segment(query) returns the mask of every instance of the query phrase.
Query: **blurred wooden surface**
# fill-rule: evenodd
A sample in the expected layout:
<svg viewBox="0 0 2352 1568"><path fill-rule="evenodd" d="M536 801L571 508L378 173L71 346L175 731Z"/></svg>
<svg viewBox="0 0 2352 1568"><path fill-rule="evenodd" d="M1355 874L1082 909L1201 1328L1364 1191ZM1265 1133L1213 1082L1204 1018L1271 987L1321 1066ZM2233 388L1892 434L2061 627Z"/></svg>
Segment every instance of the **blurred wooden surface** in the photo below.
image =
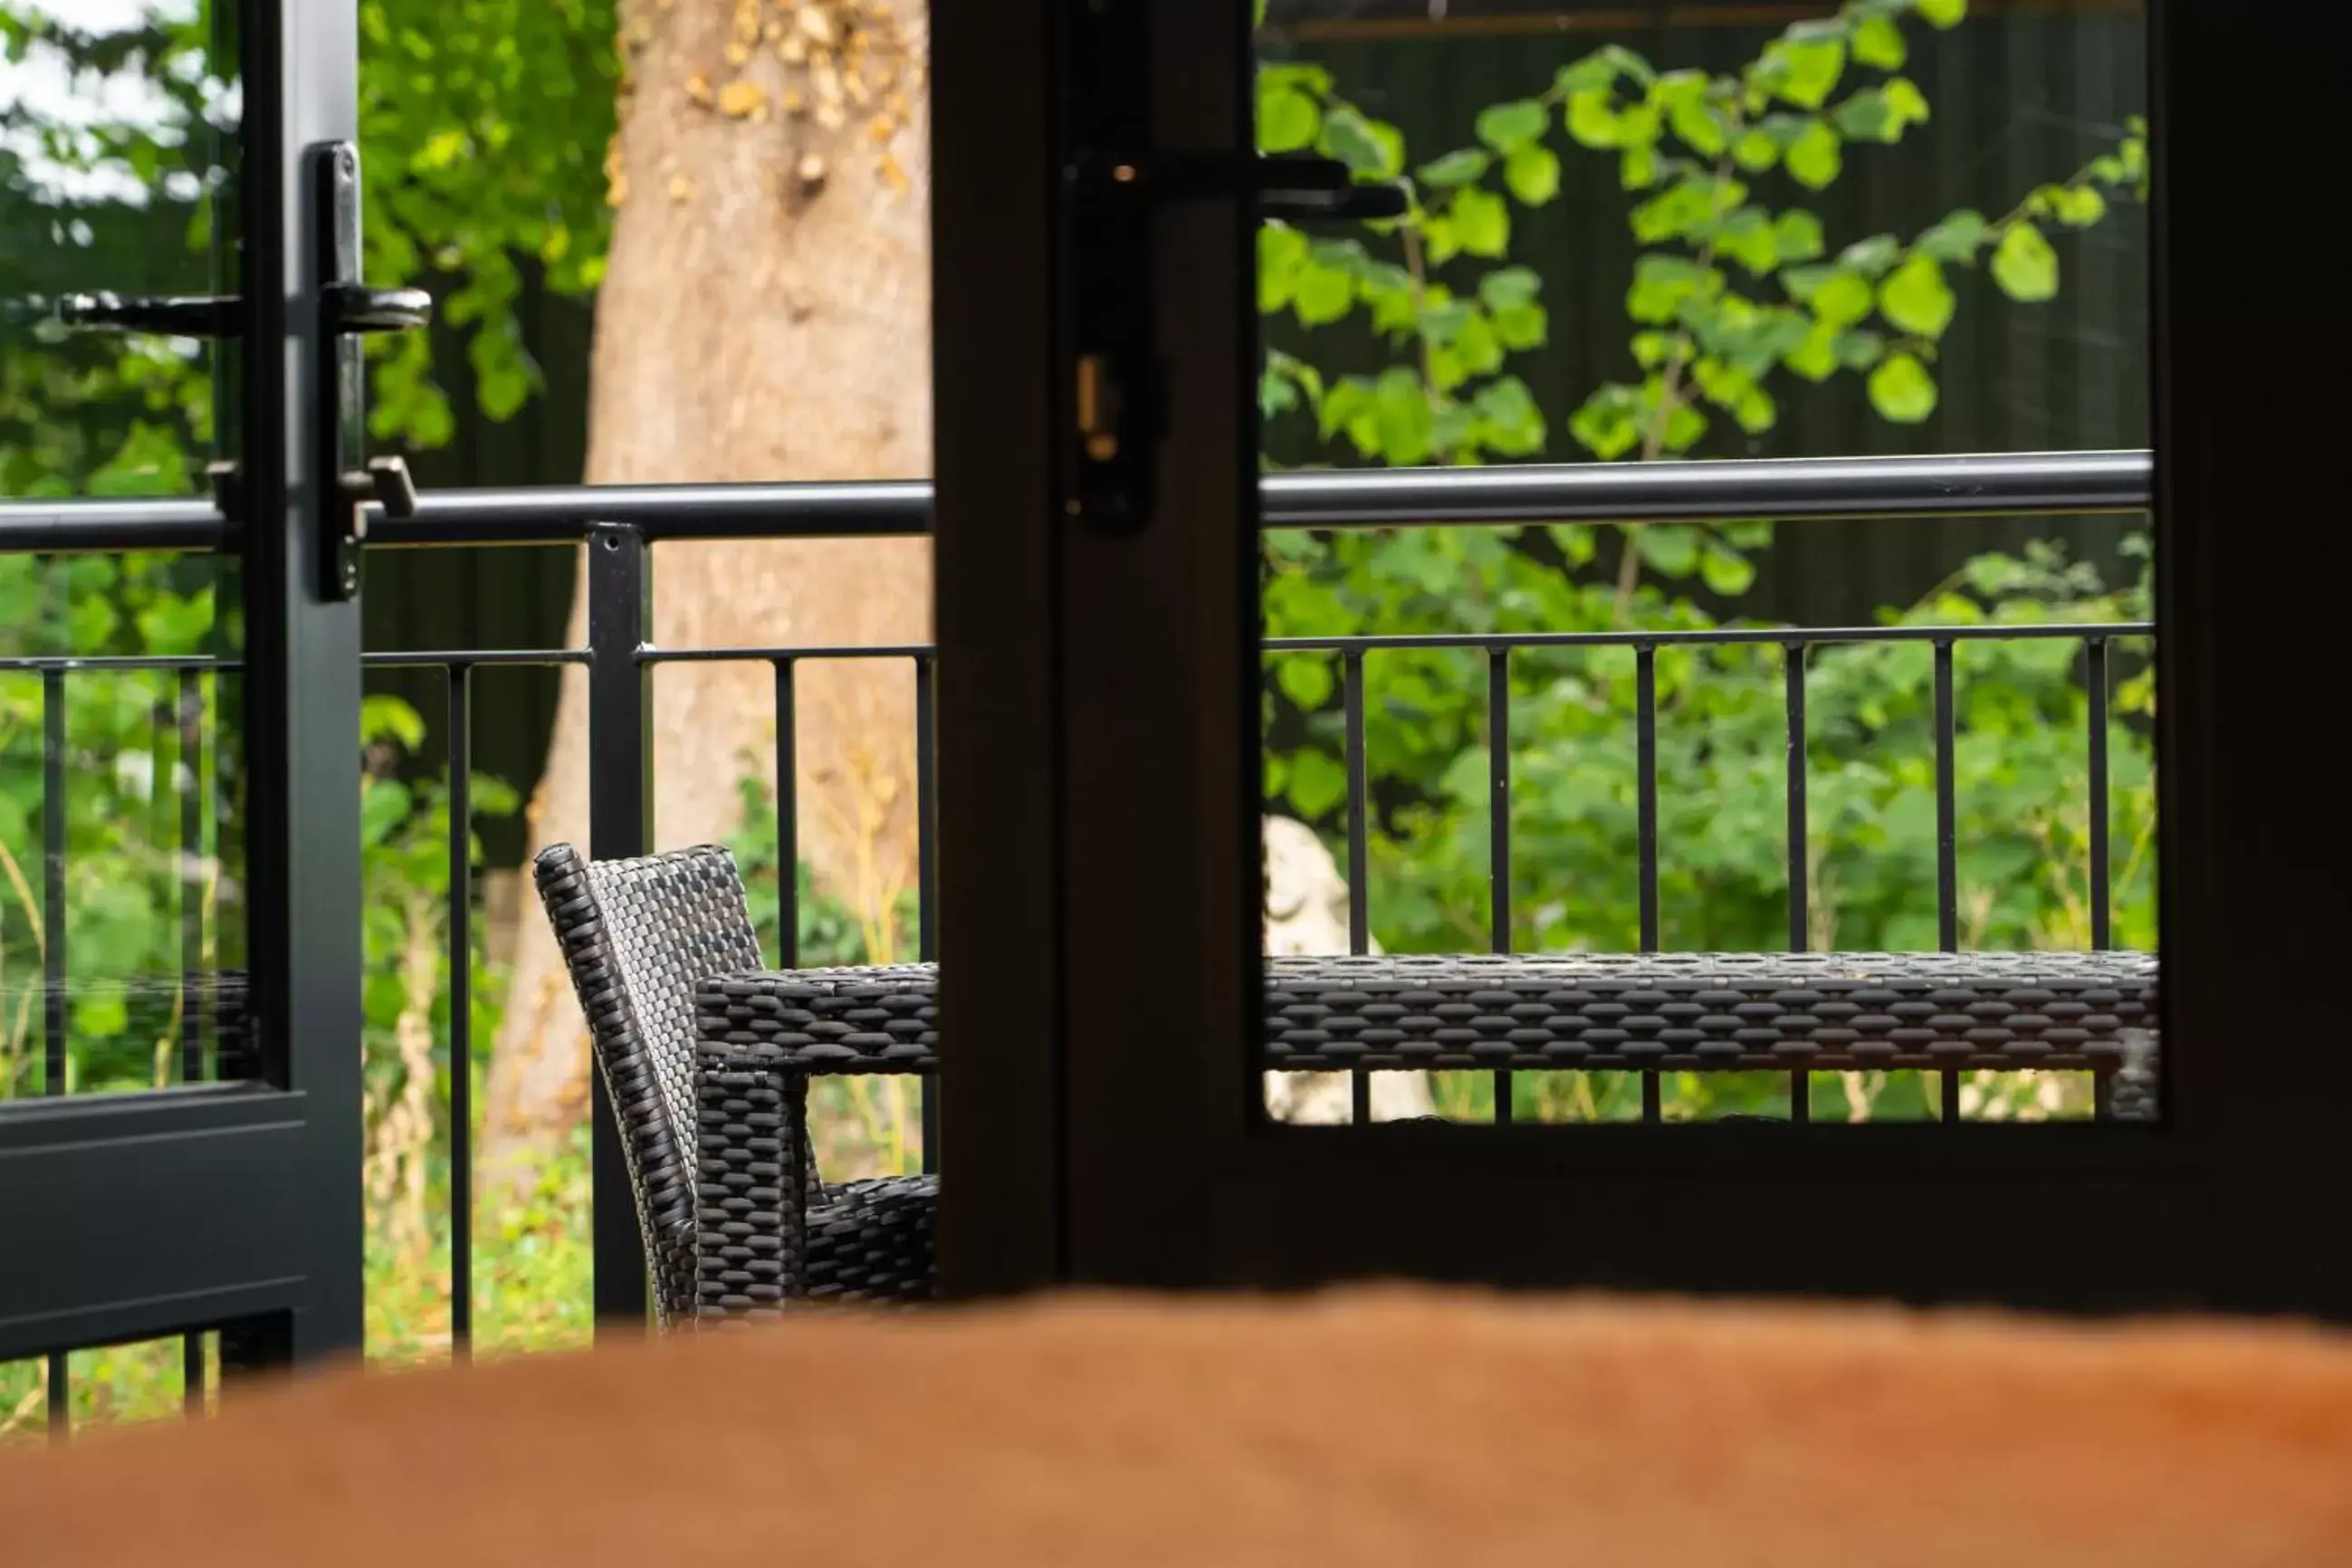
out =
<svg viewBox="0 0 2352 1568"><path fill-rule="evenodd" d="M818 1314L778 1329L457 1371L321 1378L247 1397L215 1422L105 1433L0 1458L0 1563L10 1568L253 1568L310 1563L345 1568L666 1568L681 1565L1320 1568L1323 1564L1656 1568L2245 1568L2352 1563L2352 1336L2202 1326L2096 1330L1877 1312L1519 1301L1385 1289L1292 1303L1167 1306L1113 1300L878 1320Z"/></svg>

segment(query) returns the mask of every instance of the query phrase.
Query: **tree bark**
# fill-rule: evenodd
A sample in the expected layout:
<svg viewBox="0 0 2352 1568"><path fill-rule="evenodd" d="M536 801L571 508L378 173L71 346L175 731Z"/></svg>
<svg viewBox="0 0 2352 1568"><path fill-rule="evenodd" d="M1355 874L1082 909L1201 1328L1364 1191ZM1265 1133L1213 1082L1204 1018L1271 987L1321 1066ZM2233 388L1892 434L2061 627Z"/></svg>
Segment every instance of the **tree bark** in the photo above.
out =
<svg viewBox="0 0 2352 1568"><path fill-rule="evenodd" d="M928 21L920 0L637 0L623 13L627 73L610 172L616 211L607 272L597 299L586 480L605 484L922 478L929 468L928 120L923 71ZM928 641L931 595L927 540L664 543L654 552L655 640L668 647L835 646ZM801 853L886 945L894 901L917 875L912 669L897 660L803 664L797 700ZM486 1192L495 1200L526 1191L538 1160L577 1123L586 1106L587 1041L551 934L536 915L526 917L486 1089L481 1149ZM772 777L773 686L768 665L667 665L655 675L655 848L717 839L739 824L740 779ZM586 840L589 745L584 671L566 669L546 772L530 807L531 847ZM585 641L585 592L575 588L570 645Z"/></svg>

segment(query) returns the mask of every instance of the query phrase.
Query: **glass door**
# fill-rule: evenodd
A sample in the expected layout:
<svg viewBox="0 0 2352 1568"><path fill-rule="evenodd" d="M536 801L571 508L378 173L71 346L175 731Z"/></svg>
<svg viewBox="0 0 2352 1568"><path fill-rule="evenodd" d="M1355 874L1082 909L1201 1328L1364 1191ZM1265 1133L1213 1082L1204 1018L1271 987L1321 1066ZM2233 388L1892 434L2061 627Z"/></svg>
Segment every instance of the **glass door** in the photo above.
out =
<svg viewBox="0 0 2352 1568"><path fill-rule="evenodd" d="M196 1403L208 1379L205 1330L231 1370L356 1348L361 1327L358 841L358 543L367 506L402 506L405 474L359 449L359 334L421 323L422 296L363 289L358 277L353 6L346 0L81 6L13 0L0 15L0 337L6 386L0 419L0 1420L45 1405L52 1428L70 1424L76 1351L186 1333L185 1392Z"/></svg>
<svg viewBox="0 0 2352 1568"><path fill-rule="evenodd" d="M2332 922L2284 805L2320 810L2319 787L2281 749L2295 720L2271 658L2329 660L2317 631L2259 610L2267 581L2217 543L2257 497L2283 547L2333 482L2316 457L2279 449L2294 376L2250 393L2230 314L2225 214L2263 155L2201 84L2245 37L2169 6L2014 10L1896 0L1659 16L1566 5L1233 5L1219 18L1138 0L1003 46L1054 51L1057 119L997 115L992 155L1057 172L1045 200L1003 179L998 223L1035 246L960 311L941 272L939 531L945 819L969 813L941 889L945 1065L963 1133L942 1193L950 1285L981 1291L1050 1278L1176 1285L1290 1284L1362 1276L2021 1301L2038 1305L2352 1308L2344 1257L2315 1238L2352 1173L2320 1114L2352 1072L2319 1043L2310 991ZM1039 391L976 407L952 378L988 362Z"/></svg>

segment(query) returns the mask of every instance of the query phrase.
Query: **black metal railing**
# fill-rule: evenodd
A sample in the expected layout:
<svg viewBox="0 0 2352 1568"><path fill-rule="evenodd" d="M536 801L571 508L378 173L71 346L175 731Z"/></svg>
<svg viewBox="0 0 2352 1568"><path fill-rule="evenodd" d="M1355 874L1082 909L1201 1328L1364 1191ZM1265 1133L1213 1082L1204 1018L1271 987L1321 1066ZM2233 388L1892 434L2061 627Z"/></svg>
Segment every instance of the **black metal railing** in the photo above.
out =
<svg viewBox="0 0 2352 1568"><path fill-rule="evenodd" d="M799 670L818 660L906 660L914 673L918 736L919 952L936 956L936 760L930 735L935 651L928 646L659 648L650 625L652 545L670 540L919 535L929 530L929 486L897 483L543 489L427 493L412 519L371 521L370 548L587 545L587 646L574 648L369 652L367 668L439 668L446 676L451 836L446 936L451 973L451 1272L453 1338L462 1354L471 1331L470 955L475 933L468 834L473 677L485 668L586 668L590 739L589 854L599 859L649 852L652 762L647 682L663 664L766 663L773 675L781 961L797 960L795 697ZM1809 923L1805 667L1811 649L1832 645L1925 641L1933 650L1937 933L1946 952L1958 946L1953 652L1967 640L2071 638L2086 647L2092 942L2110 946L2107 721L2109 647L2155 631L2144 622L1296 638L1267 642L1268 654L1325 653L1341 662L1349 942L1358 953L1370 946L1365 657L1384 650L1443 647L1480 651L1486 658L1493 951L1512 947L1509 676L1514 653L1546 648L1630 648L1634 656L1640 942L1658 948L1657 651L1677 646L1776 645L1786 656L1789 950L1804 951ZM2144 451L1932 458L1780 460L1285 474L1263 481L1265 526L1322 529L1549 522L1939 518L2141 512L2150 507L2151 461ZM37 674L43 684L45 1090L66 1089L65 679L81 671L169 672L176 704L157 720L176 726L184 763L202 754L202 677L235 672L235 660L136 657L0 657L0 676ZM224 550L235 542L231 526L202 500L0 502L0 552ZM616 1145L598 1152L593 1195L598 1312L643 1312L641 1250ZM182 894L184 986L204 964L202 913ZM183 795L182 847L193 854L203 839L197 794ZM207 1072L204 1029L192 1026L182 1047L191 1080ZM922 1144L927 1165L937 1147L935 1102L924 1096ZM1643 1073L1643 1117L1662 1117L1657 1073ZM1497 1121L1510 1119L1510 1075L1496 1074ZM63 1357L52 1363L52 1419L63 1410ZM1958 1074L1945 1075L1946 1116L1958 1118ZM1368 1119L1368 1074L1356 1074L1356 1116ZM1803 1074L1791 1074L1794 1115L1804 1116ZM188 995L192 1025L205 999Z"/></svg>
<svg viewBox="0 0 2352 1568"><path fill-rule="evenodd" d="M1926 643L1933 650L1931 739L1935 804L1937 924L1939 952L1959 951L1955 656L1963 642L2065 640L2084 644L2087 703L2084 744L2089 825L2087 914L2094 951L2112 948L2108 693L2109 648L2117 640L2150 637L2156 628L2144 621L1811 628L1723 627L1688 630L1275 637L1261 645L1268 654L1321 654L1339 658L1348 826L1347 867L1349 952L1366 954L1370 942L1369 884L1370 771L1365 731L1366 661L1369 653L1462 648L1484 653L1486 661L1489 827L1490 952L1512 952L1510 879L1513 866L1509 691L1512 654L1542 649L1629 649L1634 656L1636 847L1639 950L1660 950L1656 654L1665 647L1774 647L1783 652L1787 813L1788 952L1807 952L1810 930L1807 669L1812 650L1829 647ZM1940 1073L1944 1120L1958 1123L1963 1073ZM1643 1121L1663 1121L1660 1074L1643 1074ZM1509 1121L1512 1074L1500 1068L1492 1073L1497 1121ZM1807 1073L1789 1073L1792 1120L1808 1119ZM1354 1120L1370 1120L1368 1072L1354 1072ZM2104 1074L2094 1076L2096 1116L2107 1116L2110 1084Z"/></svg>

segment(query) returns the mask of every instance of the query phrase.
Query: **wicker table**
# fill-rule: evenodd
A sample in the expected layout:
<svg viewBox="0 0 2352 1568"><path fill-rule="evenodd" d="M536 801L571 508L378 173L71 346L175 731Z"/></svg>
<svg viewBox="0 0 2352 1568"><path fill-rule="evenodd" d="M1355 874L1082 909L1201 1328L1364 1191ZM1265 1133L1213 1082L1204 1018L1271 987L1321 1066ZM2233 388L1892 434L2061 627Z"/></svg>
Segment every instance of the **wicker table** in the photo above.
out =
<svg viewBox="0 0 2352 1568"><path fill-rule="evenodd" d="M2084 1070L2098 1075L2101 1113L2121 1120L2150 1120L2156 1110L2157 959L2147 953L1829 953L1279 958L1265 962L1265 1063L1266 1070L1633 1070L1637 1071ZM784 1189L778 1173L799 1168L808 1078L830 1074L929 1073L937 1068L936 965L735 973L708 979L697 994L698 1226L709 1308L721 1316L779 1299L776 1279L796 1278L803 1195ZM930 1257L928 1235L887 1237L822 1289L849 1294L913 1294Z"/></svg>

